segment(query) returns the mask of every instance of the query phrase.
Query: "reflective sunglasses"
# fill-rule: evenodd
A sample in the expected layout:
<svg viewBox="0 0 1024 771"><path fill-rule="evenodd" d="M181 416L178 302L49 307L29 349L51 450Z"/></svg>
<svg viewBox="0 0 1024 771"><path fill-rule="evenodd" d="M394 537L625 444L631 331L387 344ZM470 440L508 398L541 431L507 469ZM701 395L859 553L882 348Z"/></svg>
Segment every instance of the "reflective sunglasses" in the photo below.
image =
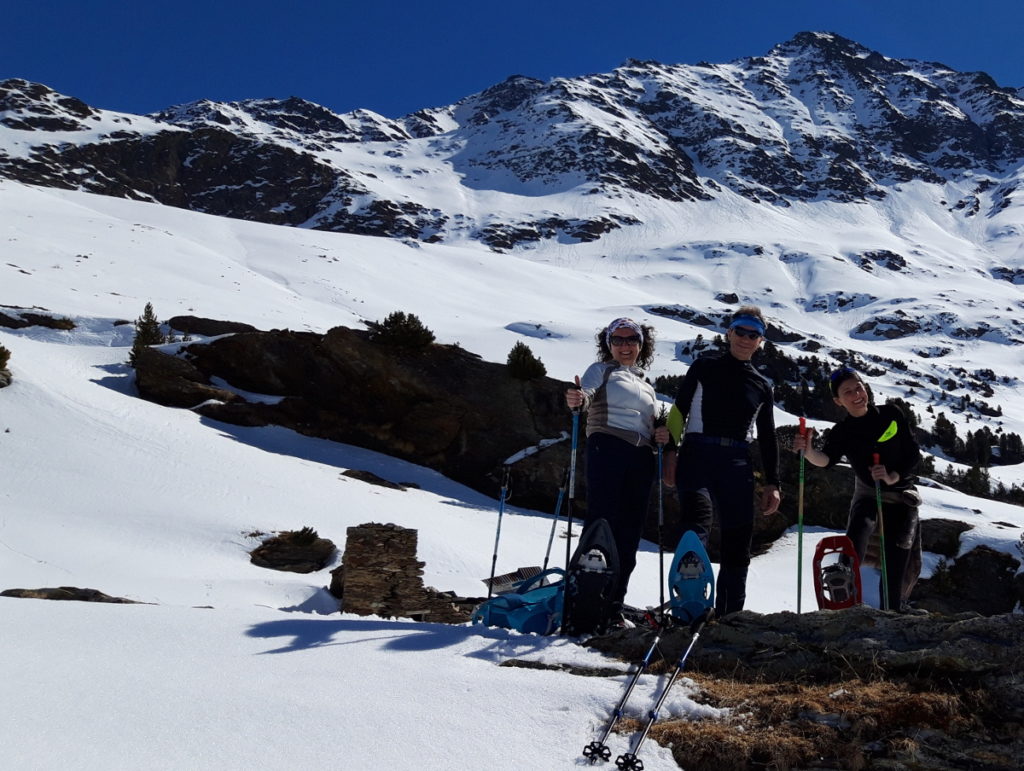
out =
<svg viewBox="0 0 1024 771"><path fill-rule="evenodd" d="M762 335L755 330L750 329L743 327L733 327L732 331L741 337L753 340L759 339Z"/></svg>
<svg viewBox="0 0 1024 771"><path fill-rule="evenodd" d="M624 336L610 335L610 344L617 347L627 345L640 345L641 339L639 335Z"/></svg>

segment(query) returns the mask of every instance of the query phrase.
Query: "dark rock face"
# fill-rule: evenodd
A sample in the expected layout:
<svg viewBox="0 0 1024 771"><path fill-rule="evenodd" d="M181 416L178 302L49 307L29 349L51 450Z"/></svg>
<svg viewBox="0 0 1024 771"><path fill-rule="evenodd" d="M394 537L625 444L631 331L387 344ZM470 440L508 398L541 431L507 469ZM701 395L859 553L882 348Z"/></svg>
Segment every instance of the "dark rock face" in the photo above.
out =
<svg viewBox="0 0 1024 771"><path fill-rule="evenodd" d="M1021 584L1014 579L1021 563L1009 555L993 550L986 546L978 546L954 561L944 570L937 570L930 579L922 579L915 588L912 599L919 608L944 613L952 613L968 608L985 615L991 615L1011 612L1019 603L1024 602L1024 595L1020 594Z"/></svg>
<svg viewBox="0 0 1024 771"><path fill-rule="evenodd" d="M167 406L192 408L208 400L230 403L241 399L233 393L210 385L207 377L186 360L165 354L153 348L145 348L138 352L135 369L137 389L142 397Z"/></svg>
<svg viewBox="0 0 1024 771"><path fill-rule="evenodd" d="M180 359L148 348L135 364L140 396L162 404L193 408L207 417L241 425L283 425L304 434L362 446L437 469L453 479L496 496L503 460L542 440L567 436L570 422L562 393L564 386L548 377L526 382L509 377L506 365L489 363L456 346L435 345L412 351L373 342L367 332L338 327L324 335L286 331L241 333L188 347ZM561 442L514 465L514 504L547 509L555 498L568 456L568 442ZM235 394L207 384L214 375L245 391L285 397L275 404L250 403Z"/></svg>
<svg viewBox="0 0 1024 771"><path fill-rule="evenodd" d="M196 334L206 336L215 336L232 333L258 331L255 327L246 323L189 316L176 316L165 321L169 328L183 334Z"/></svg>
<svg viewBox="0 0 1024 771"><path fill-rule="evenodd" d="M950 558L955 558L960 549L960 535L972 528L968 525L959 521L940 518L935 518L921 521L923 551L934 553Z"/></svg>

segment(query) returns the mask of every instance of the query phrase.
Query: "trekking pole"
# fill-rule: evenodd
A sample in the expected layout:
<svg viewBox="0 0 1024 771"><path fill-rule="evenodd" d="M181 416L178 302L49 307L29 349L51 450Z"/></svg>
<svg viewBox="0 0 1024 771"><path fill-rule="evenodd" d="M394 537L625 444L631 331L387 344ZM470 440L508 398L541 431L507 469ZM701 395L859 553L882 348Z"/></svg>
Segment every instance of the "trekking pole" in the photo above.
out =
<svg viewBox="0 0 1024 771"><path fill-rule="evenodd" d="M550 555L552 548L554 536L562 505L562 503L566 490L569 470L567 466L563 479L562 485L560 486L557 499L546 551L543 563L542 572L547 570Z"/></svg>
<svg viewBox="0 0 1024 771"><path fill-rule="evenodd" d="M565 632L564 620L570 618L572 598L570 594L568 584L572 554L572 548L571 544L572 532L573 505L575 497L575 478L580 414L578 409L572 409L572 432L570 462L568 475L567 528L564 588L563 601L563 611L562 615L563 623L561 633Z"/></svg>
<svg viewBox="0 0 1024 771"><path fill-rule="evenodd" d="M705 624L713 618L714 612L713 608L708 608L691 624L692 637L689 645L678 661L676 666L660 695L653 709L649 712L648 721L634 743L632 751L619 756L616 760L616 767L622 771L643 771L644 764L636 755L652 727L658 718L660 710L675 680L683 669L686 661L696 643Z"/></svg>
<svg viewBox="0 0 1024 771"><path fill-rule="evenodd" d="M801 449L799 453L798 513L798 543L797 596L797 613L801 614L802 580L803 527L805 474L805 449ZM803 416L799 418L799 432L801 437L807 437L806 420Z"/></svg>
<svg viewBox="0 0 1024 771"><path fill-rule="evenodd" d="M510 476L510 466L507 464L503 466L503 471L499 503L496 535L490 577L488 584L488 600L491 599L493 591L493 585L500 538L503 511L508 489Z"/></svg>
<svg viewBox="0 0 1024 771"><path fill-rule="evenodd" d="M570 461L568 477L568 487L567 516L568 524L566 550L566 572L568 573L571 556L572 523L573 513L573 506L575 498L575 485L580 414L578 409L574 409L572 413L572 428Z"/></svg>
<svg viewBox="0 0 1024 771"><path fill-rule="evenodd" d="M612 752L605 742L616 724L622 718L624 708L641 675L647 670L661 637L661 627L658 625L652 644L638 665L637 669L628 683L625 691L613 711L610 719L600 739L591 742L583 750L582 755L589 759L591 765L595 764L598 760L605 761L609 760Z"/></svg>
<svg viewBox="0 0 1024 771"><path fill-rule="evenodd" d="M885 540L881 484L880 480L876 479L875 484L876 501L878 520L878 527L881 557L882 591L882 609L886 610L890 610L890 604L887 569ZM873 453L873 461L876 466L880 464L880 457L879 453Z"/></svg>
<svg viewBox="0 0 1024 771"><path fill-rule="evenodd" d="M658 444L657 459L658 491L658 536L659 558L659 606L662 616L659 622L663 622L665 611L665 587L664 564L663 535L664 512L663 458L664 444Z"/></svg>

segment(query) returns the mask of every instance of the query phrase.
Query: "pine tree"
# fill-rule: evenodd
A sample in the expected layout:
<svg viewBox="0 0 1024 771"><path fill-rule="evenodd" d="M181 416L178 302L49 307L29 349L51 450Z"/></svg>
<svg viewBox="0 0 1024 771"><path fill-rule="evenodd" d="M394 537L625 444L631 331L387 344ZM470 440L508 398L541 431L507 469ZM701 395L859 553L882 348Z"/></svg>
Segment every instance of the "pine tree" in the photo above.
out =
<svg viewBox="0 0 1024 771"><path fill-rule="evenodd" d="M518 340L509 353L507 359L507 365L509 369L509 374L514 378L522 380L533 380L546 375L546 368L541 361L533 353L529 346Z"/></svg>
<svg viewBox="0 0 1024 771"><path fill-rule="evenodd" d="M166 339L161 330L159 322L154 312L152 304L147 302L145 306L143 315L134 322L135 332L129 358L129 364L134 367L140 351L148 346L165 343Z"/></svg>
<svg viewBox="0 0 1024 771"><path fill-rule="evenodd" d="M433 332L423 324L415 314L396 311L388 315L382 322L372 321L365 322L370 332L370 338L375 342L395 347L413 350L427 347L434 341L435 337Z"/></svg>
<svg viewBox="0 0 1024 771"><path fill-rule="evenodd" d="M9 361L11 354L10 350L0 344L0 369L5 369Z"/></svg>

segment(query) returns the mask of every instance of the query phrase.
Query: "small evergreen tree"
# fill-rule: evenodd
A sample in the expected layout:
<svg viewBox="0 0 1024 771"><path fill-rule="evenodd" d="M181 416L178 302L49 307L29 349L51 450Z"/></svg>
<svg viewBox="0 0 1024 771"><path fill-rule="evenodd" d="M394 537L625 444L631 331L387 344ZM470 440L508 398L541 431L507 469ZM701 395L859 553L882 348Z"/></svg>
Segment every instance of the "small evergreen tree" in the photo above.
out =
<svg viewBox="0 0 1024 771"><path fill-rule="evenodd" d="M11 354L10 350L0 344L0 369L5 369L9 361Z"/></svg>
<svg viewBox="0 0 1024 771"><path fill-rule="evenodd" d="M431 344L435 338L434 333L425 326L415 314L407 314L401 311L395 311L388 315L383 322L365 322L371 334L371 340L383 344L401 348L412 349L424 348Z"/></svg>
<svg viewBox="0 0 1024 771"><path fill-rule="evenodd" d="M522 380L530 380L537 379L546 375L546 369L541 360L535 356L529 346L519 340L512 348L507 357L507 365L511 377Z"/></svg>
<svg viewBox="0 0 1024 771"><path fill-rule="evenodd" d="M155 314L151 303L146 303L143 315L134 322L135 333L129 357L129 364L134 367L138 356L142 349L152 345L165 343L166 339L161 330L159 322Z"/></svg>

